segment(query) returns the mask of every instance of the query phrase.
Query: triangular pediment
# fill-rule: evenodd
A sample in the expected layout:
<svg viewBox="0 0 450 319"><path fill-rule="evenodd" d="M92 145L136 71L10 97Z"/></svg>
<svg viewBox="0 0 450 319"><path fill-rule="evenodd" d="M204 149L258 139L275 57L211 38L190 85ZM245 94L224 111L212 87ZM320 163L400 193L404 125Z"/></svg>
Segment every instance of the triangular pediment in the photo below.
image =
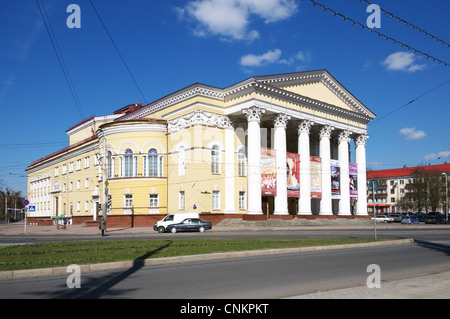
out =
<svg viewBox="0 0 450 319"><path fill-rule="evenodd" d="M357 113L373 118L376 116L342 85L326 70L320 70L316 71L311 71L292 73L264 76L259 76L254 78L255 81L268 85L315 100Z"/></svg>

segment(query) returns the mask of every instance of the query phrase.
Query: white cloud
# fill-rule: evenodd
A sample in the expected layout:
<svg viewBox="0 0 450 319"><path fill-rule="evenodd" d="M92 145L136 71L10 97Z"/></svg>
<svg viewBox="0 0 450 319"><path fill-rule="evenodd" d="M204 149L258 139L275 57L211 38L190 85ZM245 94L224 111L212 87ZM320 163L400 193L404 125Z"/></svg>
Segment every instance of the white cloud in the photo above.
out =
<svg viewBox="0 0 450 319"><path fill-rule="evenodd" d="M427 66L424 64L415 64L416 56L412 53L401 52L397 52L390 55L383 61L380 63L383 65L389 70L396 70L410 72L415 72L423 69Z"/></svg>
<svg viewBox="0 0 450 319"><path fill-rule="evenodd" d="M195 20L198 24L194 32L198 36L216 35L228 40L253 40L259 37L259 31L249 28L250 20L251 16L257 16L264 20L265 23L270 23L286 19L294 14L297 10L297 6L294 0L198 0L187 3L183 8L177 8L180 17Z"/></svg>
<svg viewBox="0 0 450 319"><path fill-rule="evenodd" d="M240 64L243 66L251 66L255 67L260 66L266 64L272 64L278 61L281 55L281 50L277 49L273 50L270 50L264 54L260 55L249 54L241 57Z"/></svg>
<svg viewBox="0 0 450 319"><path fill-rule="evenodd" d="M439 159L443 158L450 157L450 151L443 151L436 153L428 154L423 157L426 160L432 160Z"/></svg>
<svg viewBox="0 0 450 319"><path fill-rule="evenodd" d="M417 132L416 128L404 128L400 130L400 133L404 135L407 141L408 140L413 140L420 139L426 136L426 134L425 132L420 130L418 131Z"/></svg>
<svg viewBox="0 0 450 319"><path fill-rule="evenodd" d="M241 57L240 62L241 65L247 67L257 67L269 64L274 64L276 63L289 65L297 64L297 69L302 69L305 65L311 61L311 54L306 51L300 51L296 54L288 58L281 59L282 51L279 49L273 49L275 50L270 50L265 53L260 55L250 54Z"/></svg>

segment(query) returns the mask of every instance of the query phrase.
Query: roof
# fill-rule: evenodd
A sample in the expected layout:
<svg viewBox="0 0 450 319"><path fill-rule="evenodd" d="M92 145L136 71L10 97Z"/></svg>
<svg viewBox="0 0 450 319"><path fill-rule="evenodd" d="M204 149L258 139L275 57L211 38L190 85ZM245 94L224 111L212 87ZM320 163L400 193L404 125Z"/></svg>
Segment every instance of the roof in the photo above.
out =
<svg viewBox="0 0 450 319"><path fill-rule="evenodd" d="M450 164L444 163L445 164L434 165L422 166L412 167L408 167L392 169L381 170L371 171L367 171L367 179L378 178L389 178L398 177L409 176L418 169L423 169L424 173L432 173L437 174L445 172L448 173L450 172Z"/></svg>

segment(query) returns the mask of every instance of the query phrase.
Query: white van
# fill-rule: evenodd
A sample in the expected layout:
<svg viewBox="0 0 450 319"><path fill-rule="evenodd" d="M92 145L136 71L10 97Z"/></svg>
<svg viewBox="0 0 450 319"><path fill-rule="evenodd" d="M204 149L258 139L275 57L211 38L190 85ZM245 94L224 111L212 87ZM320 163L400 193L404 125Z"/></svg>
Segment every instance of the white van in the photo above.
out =
<svg viewBox="0 0 450 319"><path fill-rule="evenodd" d="M174 214L171 214L167 215L161 220L155 223L155 224L153 228L154 230L160 232L158 233L163 233L165 232L168 225L175 224L182 222L184 219L189 218L199 218L199 214L197 213L178 213Z"/></svg>

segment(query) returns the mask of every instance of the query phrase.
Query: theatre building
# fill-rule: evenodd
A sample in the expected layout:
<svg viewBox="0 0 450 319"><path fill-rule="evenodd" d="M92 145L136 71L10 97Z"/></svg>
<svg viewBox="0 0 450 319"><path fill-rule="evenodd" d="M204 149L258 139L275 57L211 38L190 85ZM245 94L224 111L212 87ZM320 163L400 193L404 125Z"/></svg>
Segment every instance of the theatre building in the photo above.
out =
<svg viewBox="0 0 450 319"><path fill-rule="evenodd" d="M199 212L204 219L215 222L225 218L330 218L367 216L366 156L367 124L376 116L326 70L253 77L225 88L218 88L198 83L187 87L146 105L128 105L106 116L93 116L68 129L69 144L66 148L31 163L27 169L28 179L28 198L33 209L27 214L28 222L41 224L63 214L72 223L94 223L102 214L104 206L109 225L148 226L166 213Z"/></svg>

